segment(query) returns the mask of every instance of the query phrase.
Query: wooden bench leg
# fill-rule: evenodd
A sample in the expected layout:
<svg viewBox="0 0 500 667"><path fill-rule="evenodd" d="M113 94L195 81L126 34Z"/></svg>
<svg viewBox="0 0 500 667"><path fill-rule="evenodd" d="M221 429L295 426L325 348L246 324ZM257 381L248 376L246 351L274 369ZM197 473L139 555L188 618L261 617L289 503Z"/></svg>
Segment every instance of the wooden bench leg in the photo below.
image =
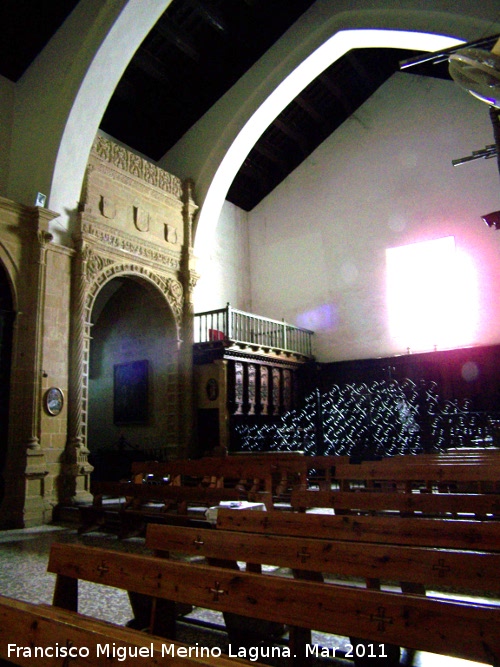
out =
<svg viewBox="0 0 500 667"><path fill-rule="evenodd" d="M228 612L224 612L223 614L232 654L237 654L239 647L247 649L257 646L262 643L267 643L271 644L285 633L285 627L282 623L251 618L234 613Z"/></svg>
<svg viewBox="0 0 500 667"><path fill-rule="evenodd" d="M293 667L301 667L310 661L306 656L306 646L312 644L312 634L311 629L294 626L289 626L289 645L291 656L292 656L291 663Z"/></svg>
<svg viewBox="0 0 500 667"><path fill-rule="evenodd" d="M53 605L70 611L78 611L78 579L63 575L57 575L56 580L53 598Z"/></svg>
<svg viewBox="0 0 500 667"><path fill-rule="evenodd" d="M129 591L128 594L134 617L132 620L127 623L127 627L139 630L143 630L149 627L151 622L152 600L150 596Z"/></svg>
<svg viewBox="0 0 500 667"><path fill-rule="evenodd" d="M355 667L399 667L400 663L400 647L390 644L372 641L351 637L352 651Z"/></svg>
<svg viewBox="0 0 500 667"><path fill-rule="evenodd" d="M129 591L128 594L133 613L134 618L127 623L127 627L140 630L144 630L151 627L152 622L152 618L154 614L154 622L161 631L154 633L163 636L172 637L162 634L163 631L171 632L169 624L173 623L170 617L173 612L176 618L191 613L193 606L189 604L174 603L174 611L171 613L170 606L164 607L163 603L154 607L153 600L150 596Z"/></svg>
<svg viewBox="0 0 500 667"><path fill-rule="evenodd" d="M176 639L176 619L177 613L176 604L174 601L157 598L154 598L152 604L150 629L152 634L158 636L172 639Z"/></svg>

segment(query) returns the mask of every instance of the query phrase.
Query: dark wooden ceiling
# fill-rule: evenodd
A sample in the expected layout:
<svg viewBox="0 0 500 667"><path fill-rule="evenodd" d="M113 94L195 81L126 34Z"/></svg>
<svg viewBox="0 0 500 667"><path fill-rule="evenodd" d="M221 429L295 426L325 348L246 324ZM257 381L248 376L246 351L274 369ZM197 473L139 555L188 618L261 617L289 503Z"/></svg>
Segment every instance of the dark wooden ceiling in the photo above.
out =
<svg viewBox="0 0 500 667"><path fill-rule="evenodd" d="M115 91L101 122L101 129L154 161L159 160L202 115L238 80L309 7L315 0L174 0L141 45L126 70ZM251 210L308 156L399 68L399 61L412 56L413 52L390 49L364 49L350 52L320 75L275 119L246 158L227 195L228 200L245 210ZM0 74L16 82L35 57L77 4L79 0L1 0L0 11L3 38L0 44ZM412 72L448 77L446 63L429 69L429 65L413 68Z"/></svg>

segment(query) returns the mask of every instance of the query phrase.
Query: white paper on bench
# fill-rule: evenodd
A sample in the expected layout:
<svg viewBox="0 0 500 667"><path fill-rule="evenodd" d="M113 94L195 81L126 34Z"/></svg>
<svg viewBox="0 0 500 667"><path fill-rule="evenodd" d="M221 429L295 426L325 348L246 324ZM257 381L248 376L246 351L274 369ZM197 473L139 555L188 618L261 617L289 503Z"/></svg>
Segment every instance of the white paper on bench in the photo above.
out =
<svg viewBox="0 0 500 667"><path fill-rule="evenodd" d="M242 510L242 509L251 510L266 511L266 507L263 503L259 503L246 501L221 501L218 506L211 507L205 511L205 515L208 522L216 524L217 520L218 510L220 508Z"/></svg>

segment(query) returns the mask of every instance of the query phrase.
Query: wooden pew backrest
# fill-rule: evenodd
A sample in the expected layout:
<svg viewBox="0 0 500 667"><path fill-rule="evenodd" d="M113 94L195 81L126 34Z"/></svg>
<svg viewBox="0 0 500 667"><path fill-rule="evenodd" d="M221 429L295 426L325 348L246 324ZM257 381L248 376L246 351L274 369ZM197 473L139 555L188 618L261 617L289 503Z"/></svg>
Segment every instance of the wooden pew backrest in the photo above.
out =
<svg viewBox="0 0 500 667"><path fill-rule="evenodd" d="M260 564L274 565L295 570L305 570L325 574L383 580L387 582L404 581L421 584L427 588L449 586L479 592L500 593L500 552L493 553L465 550L377 544L330 539L250 533L241 533L219 529L210 531L150 524L146 536L146 546L155 551L203 556L207 559L228 559Z"/></svg>
<svg viewBox="0 0 500 667"><path fill-rule="evenodd" d="M418 545L431 547L458 548L466 547L479 550L500 551L500 521L488 521L415 518L411 517L338 516L324 514L283 512L279 511L257 512L244 510L236 511L222 508L218 510L217 529L269 534L325 538L386 544Z"/></svg>
<svg viewBox="0 0 500 667"><path fill-rule="evenodd" d="M62 590L70 579L80 579L118 587L159 598L238 614L305 628L310 627L312 618L315 630L347 636L365 637L371 640L496 664L500 658L498 639L500 632L500 607L486 604L466 604L410 595L369 590L241 572L211 566L174 562L170 560L73 545L54 544L50 554L49 571L58 575L59 594L68 601Z"/></svg>
<svg viewBox="0 0 500 667"><path fill-rule="evenodd" d="M197 649L182 643L153 636L59 608L28 603L0 596L0 659L25 667L73 664L73 660L78 664L100 667L114 658L113 662L128 667L137 667L142 657L149 659L143 664L180 665L187 667L248 667L248 662L218 654L218 650ZM61 652L60 658L55 655L56 646ZM39 655L35 657L35 646ZM259 667L262 663L252 663ZM78 662L79 654L82 661Z"/></svg>

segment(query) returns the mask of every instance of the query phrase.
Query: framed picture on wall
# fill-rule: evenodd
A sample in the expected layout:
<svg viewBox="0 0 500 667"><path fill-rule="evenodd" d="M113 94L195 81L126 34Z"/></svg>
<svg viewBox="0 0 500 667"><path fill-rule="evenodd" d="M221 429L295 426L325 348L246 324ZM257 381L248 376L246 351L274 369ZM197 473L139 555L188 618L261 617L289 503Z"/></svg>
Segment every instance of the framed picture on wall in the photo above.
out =
<svg viewBox="0 0 500 667"><path fill-rule="evenodd" d="M114 424L119 425L147 424L149 415L148 404L148 360L142 360L127 363L117 364L114 365Z"/></svg>

